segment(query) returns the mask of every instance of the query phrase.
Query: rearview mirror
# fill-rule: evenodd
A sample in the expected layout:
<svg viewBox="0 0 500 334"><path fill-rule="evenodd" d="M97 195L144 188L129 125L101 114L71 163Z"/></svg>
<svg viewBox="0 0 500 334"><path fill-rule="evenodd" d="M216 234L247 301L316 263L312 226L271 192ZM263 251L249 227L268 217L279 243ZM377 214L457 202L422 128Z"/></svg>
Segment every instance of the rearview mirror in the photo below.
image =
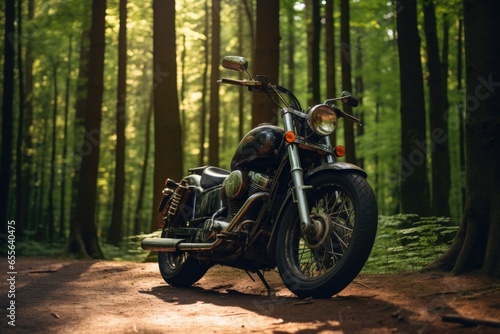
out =
<svg viewBox="0 0 500 334"><path fill-rule="evenodd" d="M347 91L343 91L341 94L341 99L342 103L353 107L357 107L359 103L358 99L351 94L351 93Z"/></svg>
<svg viewBox="0 0 500 334"><path fill-rule="evenodd" d="M222 60L222 66L227 69L233 70L241 72L246 71L248 67L248 62L244 57L238 56L224 56Z"/></svg>

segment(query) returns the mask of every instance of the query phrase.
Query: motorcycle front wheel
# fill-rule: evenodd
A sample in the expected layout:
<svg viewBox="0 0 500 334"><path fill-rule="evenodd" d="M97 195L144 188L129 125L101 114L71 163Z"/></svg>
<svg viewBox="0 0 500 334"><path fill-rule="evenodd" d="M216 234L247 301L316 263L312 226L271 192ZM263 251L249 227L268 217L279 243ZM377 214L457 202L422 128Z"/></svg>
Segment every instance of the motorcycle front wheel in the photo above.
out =
<svg viewBox="0 0 500 334"><path fill-rule="evenodd" d="M344 289L359 273L366 262L373 246L377 227L378 215L375 197L371 188L363 176L351 173L324 173L312 177L306 184L313 186L307 193L307 198L313 230L305 232L301 231L297 204L291 201L280 223L276 247L277 263L281 277L288 289L301 298L311 297L318 298L329 298Z"/></svg>
<svg viewBox="0 0 500 334"><path fill-rule="evenodd" d="M160 272L165 282L174 287L188 287L195 283L202 278L209 268L209 266L201 264L199 261L191 256L186 252L158 252L158 261ZM166 232L164 230L161 236L163 238L168 237Z"/></svg>

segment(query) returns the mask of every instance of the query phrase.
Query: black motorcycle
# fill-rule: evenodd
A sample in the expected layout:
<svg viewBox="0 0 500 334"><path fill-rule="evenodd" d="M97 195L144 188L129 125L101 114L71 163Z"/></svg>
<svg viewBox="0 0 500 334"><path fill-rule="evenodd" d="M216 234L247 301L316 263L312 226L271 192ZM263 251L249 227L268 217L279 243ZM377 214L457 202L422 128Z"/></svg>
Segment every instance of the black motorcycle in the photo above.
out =
<svg viewBox="0 0 500 334"><path fill-rule="evenodd" d="M221 61L224 68L248 73L249 79L241 80L222 78L219 83L246 86L250 92L268 94L281 111L284 128L269 124L262 124L248 132L240 142L232 159L230 171L211 166L192 168L180 182L167 179L159 209L159 223L163 228L161 238L147 238L142 241L142 249L157 251L160 271L165 281L172 286L187 287L198 281L213 264L222 264L256 273L269 290L262 272L277 267L284 284L299 297L328 298L344 289L360 272L372 250L377 228L377 206L374 194L366 179L367 173L357 166L343 162L335 162L335 158L346 153L342 146L332 147L329 135L334 132L341 117L360 123L358 119L344 112L333 103L339 100L354 107L359 103L349 92L303 111L297 98L286 88L268 82L267 77L258 75L254 80L247 71L248 63L244 57L228 56Z"/></svg>

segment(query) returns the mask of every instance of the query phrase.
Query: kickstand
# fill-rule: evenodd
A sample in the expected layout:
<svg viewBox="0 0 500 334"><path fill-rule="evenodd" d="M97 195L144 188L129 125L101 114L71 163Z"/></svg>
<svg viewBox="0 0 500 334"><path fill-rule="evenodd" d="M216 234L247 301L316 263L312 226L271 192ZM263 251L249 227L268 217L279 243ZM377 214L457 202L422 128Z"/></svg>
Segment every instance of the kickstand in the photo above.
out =
<svg viewBox="0 0 500 334"><path fill-rule="evenodd" d="M257 270L256 272L262 282L265 286L267 290L268 296L271 296L273 294L273 290L267 282L264 277L264 276L260 270Z"/></svg>

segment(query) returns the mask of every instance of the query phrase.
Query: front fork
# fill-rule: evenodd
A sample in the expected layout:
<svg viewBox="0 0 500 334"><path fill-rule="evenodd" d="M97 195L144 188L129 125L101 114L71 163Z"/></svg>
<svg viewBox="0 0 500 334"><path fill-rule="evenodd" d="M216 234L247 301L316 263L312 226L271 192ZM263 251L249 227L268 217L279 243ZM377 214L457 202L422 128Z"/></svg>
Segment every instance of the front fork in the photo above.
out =
<svg viewBox="0 0 500 334"><path fill-rule="evenodd" d="M294 143L289 143L287 147L289 158L292 179L294 186L294 202L297 203L301 225L301 231L304 233L310 233L315 228L311 221L309 209L306 196L306 191L312 187L304 184L303 171L301 167L298 145ZM290 131L295 132L292 115L285 109L282 112L285 132ZM329 138L327 136L325 144L330 144ZM327 157L327 161L333 160L332 156Z"/></svg>

